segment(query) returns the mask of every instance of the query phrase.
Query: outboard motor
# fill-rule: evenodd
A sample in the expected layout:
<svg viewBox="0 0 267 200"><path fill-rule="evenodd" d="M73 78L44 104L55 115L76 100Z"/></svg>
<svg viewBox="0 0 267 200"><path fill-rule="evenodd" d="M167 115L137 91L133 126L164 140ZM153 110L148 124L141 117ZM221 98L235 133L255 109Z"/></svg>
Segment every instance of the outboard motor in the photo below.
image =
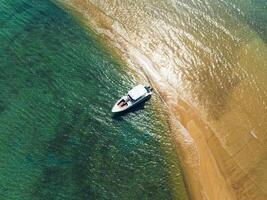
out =
<svg viewBox="0 0 267 200"><path fill-rule="evenodd" d="M153 91L153 88L150 86L145 86L146 90L149 92Z"/></svg>

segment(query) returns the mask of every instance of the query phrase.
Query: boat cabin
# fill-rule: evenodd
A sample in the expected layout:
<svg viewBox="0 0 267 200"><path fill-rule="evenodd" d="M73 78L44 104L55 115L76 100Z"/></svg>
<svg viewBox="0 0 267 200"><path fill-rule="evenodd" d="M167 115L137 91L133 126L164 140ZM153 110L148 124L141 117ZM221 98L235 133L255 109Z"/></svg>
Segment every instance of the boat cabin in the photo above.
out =
<svg viewBox="0 0 267 200"><path fill-rule="evenodd" d="M128 92L129 97L133 100L135 101L139 99L139 98L143 96L147 93L147 89L142 85L138 85L136 86Z"/></svg>

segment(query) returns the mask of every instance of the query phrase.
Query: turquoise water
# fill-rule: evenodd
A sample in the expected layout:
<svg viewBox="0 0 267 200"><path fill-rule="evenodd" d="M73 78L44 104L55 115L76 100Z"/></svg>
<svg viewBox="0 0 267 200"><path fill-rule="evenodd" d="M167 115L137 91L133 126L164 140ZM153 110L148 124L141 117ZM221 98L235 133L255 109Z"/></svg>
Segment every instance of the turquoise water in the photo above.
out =
<svg viewBox="0 0 267 200"><path fill-rule="evenodd" d="M51 2L38 0L1 0L0 7L0 115L0 193L1 199L9 200L22 199L150 199L173 199L175 191L179 194L175 199L187 199L183 180L173 147L168 139L167 123L164 119L164 112L159 111L156 107L157 97L155 96L141 108L124 116L114 117L110 112L111 107L115 100L129 89L136 83L131 74L126 74L121 62L116 57L103 47L96 36L92 32L83 30L70 16Z"/></svg>

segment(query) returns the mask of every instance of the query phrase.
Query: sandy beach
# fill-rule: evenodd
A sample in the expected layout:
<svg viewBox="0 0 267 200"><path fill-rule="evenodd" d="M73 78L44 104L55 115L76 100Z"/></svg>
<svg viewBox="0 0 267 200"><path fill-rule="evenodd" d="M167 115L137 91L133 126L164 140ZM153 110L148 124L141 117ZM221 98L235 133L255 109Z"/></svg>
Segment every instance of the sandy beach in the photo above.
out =
<svg viewBox="0 0 267 200"><path fill-rule="evenodd" d="M93 29L99 34L103 36L103 41L117 49L117 51L128 64L128 66L137 73L141 81L150 82L162 99L162 103L166 104L168 108L170 126L173 134L172 137L182 164L187 187L192 200L263 200L267 198L266 147L267 136L266 135L266 110L262 106L262 102L266 101L266 94L263 92L261 98L258 98L258 93L247 82L242 79L231 88L229 95L225 97L219 93L218 98L228 102L227 109L219 114L212 107L209 111L203 106L192 101L187 101L187 94L181 94L179 88L181 83L177 80L175 73L171 73L173 69L163 69L161 65L152 61L151 54L133 41L134 36L128 34L132 27L124 29L127 24L123 24L118 21L110 14L105 13L105 9L98 7L94 1L75 0L63 1L58 1L74 14L81 23ZM249 68L250 65L267 67L264 58L267 54L266 45L262 40L252 33L253 38L247 41L244 46L235 47L239 60L246 72L253 76L257 73L258 88L261 91L267 91L267 87L264 83L267 77L265 73L260 74L255 71L257 67L253 68ZM219 104L217 99L216 94L207 94L207 98L213 99L218 107L223 107L225 104ZM253 49L257 48L261 53L261 58ZM257 119L255 123L248 120L254 116ZM237 72L232 70L230 76L234 76ZM256 59L244 58L248 55ZM244 110L250 102L252 106ZM253 126L257 123L262 125L258 126ZM248 124L243 125L247 120ZM124 16L120 12L120 17ZM242 102L242 98L247 100ZM251 127L255 127L254 132Z"/></svg>

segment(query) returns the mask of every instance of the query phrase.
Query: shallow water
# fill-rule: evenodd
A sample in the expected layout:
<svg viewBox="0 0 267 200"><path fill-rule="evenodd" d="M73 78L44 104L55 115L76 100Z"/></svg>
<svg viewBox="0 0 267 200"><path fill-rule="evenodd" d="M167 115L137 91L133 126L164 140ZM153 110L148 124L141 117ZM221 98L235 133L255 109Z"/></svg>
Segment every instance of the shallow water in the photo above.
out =
<svg viewBox="0 0 267 200"><path fill-rule="evenodd" d="M0 4L0 101L0 199L10 200L21 199L174 199L187 199L182 175L169 136L168 124L164 117L165 113L156 106L159 101L155 96L141 108L122 116L112 116L110 112L111 107L115 100L137 83L134 74L128 73L120 60L111 51L106 49L96 35L90 30L85 31L70 15L49 1L29 0L17 0L11 1L3 0Z"/></svg>
<svg viewBox="0 0 267 200"><path fill-rule="evenodd" d="M265 199L267 189L266 174L267 108L267 49L266 44L267 28L267 0L247 0L243 1L223 0L161 0L155 1L145 0L131 1L113 0L107 1L91 0L87 1L81 0L58 0L69 5L81 13L91 26L98 32L106 36L109 41L121 51L122 55L137 72L144 71L161 93L163 98L171 108L175 107L178 111L174 113L183 125L188 128L191 122L200 118L202 122L201 128L208 128L211 133L202 132L205 142L209 147L219 167L221 175L228 181L230 189L236 195L236 199ZM180 99L192 108L189 112L180 103ZM197 117L191 115L191 110L197 111ZM197 156L205 164L205 156ZM197 164L193 157L191 161Z"/></svg>

